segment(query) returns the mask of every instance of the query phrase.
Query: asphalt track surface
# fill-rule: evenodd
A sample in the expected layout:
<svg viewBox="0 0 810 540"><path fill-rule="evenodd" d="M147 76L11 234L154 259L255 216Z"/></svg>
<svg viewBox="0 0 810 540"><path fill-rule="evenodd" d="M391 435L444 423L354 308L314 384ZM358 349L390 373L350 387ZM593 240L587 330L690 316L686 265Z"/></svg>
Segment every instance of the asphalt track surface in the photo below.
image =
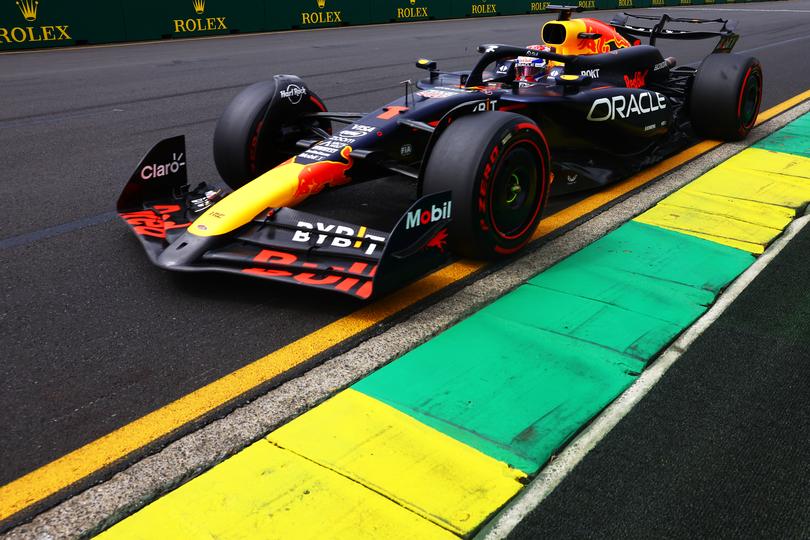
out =
<svg viewBox="0 0 810 540"><path fill-rule="evenodd" d="M810 507L806 500L810 491L810 409L806 390L810 384L810 304L807 293L810 282L807 254L810 250L810 228L805 227L676 363L650 393L592 450L548 497L510 534L509 539L559 538L810 538Z"/></svg>
<svg viewBox="0 0 810 540"><path fill-rule="evenodd" d="M340 29L10 55L0 56L0 147L3 151L0 178L0 276L3 292L0 334L4 361L0 366L0 407L7 412L0 421L0 485L9 482L359 308L359 302L298 288L220 276L175 276L152 267L127 229L110 214L119 192L143 153L161 138L186 133L192 180L216 180L210 148L215 121L230 99L244 86L282 72L302 75L332 110L366 110L401 95L400 81L418 76L412 61L422 55L438 60L443 69L464 69L476 61L475 45L484 42L534 43L545 16L528 16ZM728 8L740 22L741 38L736 50L753 52L765 65L764 109L810 88L810 74L801 53L810 43L806 30L810 17L810 1L731 6L677 11L710 17ZM413 196L412 186L402 180L386 180L336 192L309 206L310 210L377 227L388 227ZM664 44L664 52L685 64L699 61L707 51L705 43ZM596 12L597 17L608 20L612 12ZM575 200L557 201L551 211Z"/></svg>

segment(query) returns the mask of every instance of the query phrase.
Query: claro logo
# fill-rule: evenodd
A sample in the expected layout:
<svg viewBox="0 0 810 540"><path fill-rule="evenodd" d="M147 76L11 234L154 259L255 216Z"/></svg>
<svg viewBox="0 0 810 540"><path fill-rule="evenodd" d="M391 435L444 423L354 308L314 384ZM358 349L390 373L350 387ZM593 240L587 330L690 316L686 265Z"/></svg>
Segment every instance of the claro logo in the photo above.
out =
<svg viewBox="0 0 810 540"><path fill-rule="evenodd" d="M8 28L4 27L0 27L0 45L4 44L15 44L45 42L64 41L73 40L69 33L70 29L68 25L41 25L39 26L29 25L24 27L20 26ZM40 4L39 0L16 0L16 4L20 12L23 19L27 22L32 23L37 21Z"/></svg>
<svg viewBox="0 0 810 540"><path fill-rule="evenodd" d="M630 94L629 98L623 95L601 98L594 101L587 116L587 120L595 122L613 120L618 116L621 120L633 116L639 116L667 108L667 99L664 95L653 92L644 92L637 94Z"/></svg>
<svg viewBox="0 0 810 540"><path fill-rule="evenodd" d="M184 153L173 153L171 162L163 164L148 164L143 167L140 172L140 177L144 180L149 180L164 177L179 172L181 168L185 167Z"/></svg>
<svg viewBox="0 0 810 540"><path fill-rule="evenodd" d="M443 220L450 219L452 202L448 201L440 207L432 205L430 210L425 210L417 209L408 213L406 217L406 229L410 229Z"/></svg>

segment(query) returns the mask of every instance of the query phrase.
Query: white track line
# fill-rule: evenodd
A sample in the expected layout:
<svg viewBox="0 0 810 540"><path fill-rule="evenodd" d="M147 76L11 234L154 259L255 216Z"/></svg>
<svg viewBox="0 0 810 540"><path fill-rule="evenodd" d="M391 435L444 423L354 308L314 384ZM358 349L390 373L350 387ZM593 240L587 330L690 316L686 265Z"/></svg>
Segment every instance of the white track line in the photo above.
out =
<svg viewBox="0 0 810 540"><path fill-rule="evenodd" d="M536 507L558 486L567 475L618 423L654 386L700 335L719 318L728 307L803 228L810 220L810 208L807 214L791 223L782 236L722 294L714 305L643 372L639 379L607 408L547 466L537 476L521 494L511 503L487 526L475 537L481 540L503 539Z"/></svg>

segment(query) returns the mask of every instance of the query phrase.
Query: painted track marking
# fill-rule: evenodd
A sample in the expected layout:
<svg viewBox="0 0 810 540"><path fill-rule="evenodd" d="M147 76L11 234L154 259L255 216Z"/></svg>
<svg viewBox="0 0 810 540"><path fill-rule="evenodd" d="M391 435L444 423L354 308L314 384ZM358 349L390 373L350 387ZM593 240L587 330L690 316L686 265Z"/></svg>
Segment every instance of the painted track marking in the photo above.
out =
<svg viewBox="0 0 810 540"><path fill-rule="evenodd" d="M0 487L0 522L119 461L136 451L169 435L173 432L294 368L304 365L316 356L454 283L467 278L484 267L484 263L461 260L425 277L393 294L255 361L236 371L19 478ZM594 195L544 220L533 239L537 239L561 228L644 185L667 172L722 144L718 141L703 141L645 171ZM757 125L809 98L809 90L762 113Z"/></svg>

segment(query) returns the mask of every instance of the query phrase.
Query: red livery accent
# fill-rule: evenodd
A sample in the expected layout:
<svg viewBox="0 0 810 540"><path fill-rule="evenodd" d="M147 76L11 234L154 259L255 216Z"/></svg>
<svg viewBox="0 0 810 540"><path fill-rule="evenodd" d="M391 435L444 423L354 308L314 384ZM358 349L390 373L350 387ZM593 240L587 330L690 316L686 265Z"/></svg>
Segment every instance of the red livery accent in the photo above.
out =
<svg viewBox="0 0 810 540"><path fill-rule="evenodd" d="M167 230L183 228L189 227L190 223L177 223L170 220L172 214L181 211L180 206L174 205L156 205L153 210L146 210L124 213L119 214L133 229L137 234L156 238L165 239Z"/></svg>
<svg viewBox="0 0 810 540"><path fill-rule="evenodd" d="M443 254L447 246L448 236L448 232L447 227L438 232L426 245L427 248L434 248L440 250Z"/></svg>
<svg viewBox="0 0 810 540"><path fill-rule="evenodd" d="M625 83L628 88L642 88L646 83L646 78L649 70L645 70L642 72L635 72L635 73L632 79L626 75L624 75L624 79Z"/></svg>
<svg viewBox="0 0 810 540"><path fill-rule="evenodd" d="M275 277L290 278L296 282L307 285L322 286L351 294L364 299L370 297L372 290L372 285L371 281L376 272L377 266L358 262L352 264L347 271L345 267L331 266L326 266L308 262L300 262L295 254L275 250L263 249L253 259L253 261L274 265L289 267L289 269L261 268L246 268L241 272L268 277ZM348 277L332 272L348 272L362 277ZM303 268L317 270L317 272L299 271ZM353 293L352 289L361 283L363 284Z"/></svg>
<svg viewBox="0 0 810 540"><path fill-rule="evenodd" d="M341 157L346 160L346 163L330 161L326 161L316 162L305 166L303 170L299 173L298 186L296 193L296 197L304 197L319 193L326 186L338 186L350 182L350 178L345 174L352 168L354 161L350 154L353 148L346 146L340 152Z"/></svg>

